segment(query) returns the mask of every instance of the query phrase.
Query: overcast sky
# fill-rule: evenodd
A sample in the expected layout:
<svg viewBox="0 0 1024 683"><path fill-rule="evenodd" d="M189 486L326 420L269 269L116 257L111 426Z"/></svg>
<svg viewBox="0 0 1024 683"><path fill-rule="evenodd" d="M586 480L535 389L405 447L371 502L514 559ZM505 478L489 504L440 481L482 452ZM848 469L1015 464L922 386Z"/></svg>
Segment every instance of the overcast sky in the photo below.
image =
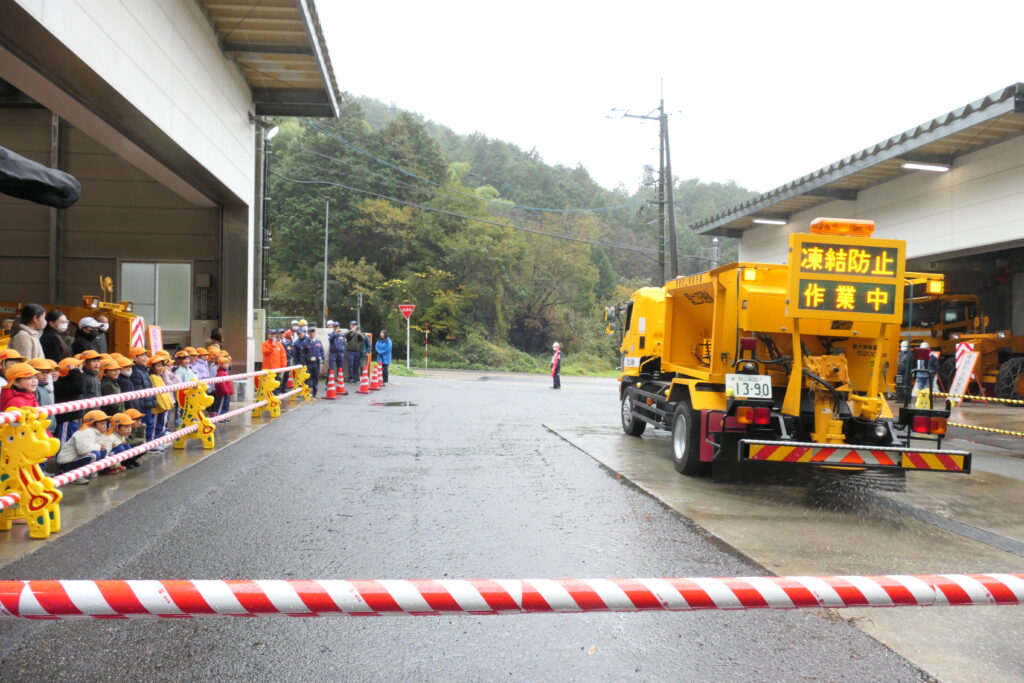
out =
<svg viewBox="0 0 1024 683"><path fill-rule="evenodd" d="M356 3L338 0L316 0L340 89L396 104L463 133L478 132L538 151L547 163L583 164L602 186L636 188L645 164L657 165L656 123L615 117L617 108L644 115L657 107L662 77L670 127L674 174L680 178L735 182L763 192L1016 82L1024 80L1019 33L1024 14L1021 0L804 2L662 2L635 3L573 0L486 2L403 0Z"/></svg>

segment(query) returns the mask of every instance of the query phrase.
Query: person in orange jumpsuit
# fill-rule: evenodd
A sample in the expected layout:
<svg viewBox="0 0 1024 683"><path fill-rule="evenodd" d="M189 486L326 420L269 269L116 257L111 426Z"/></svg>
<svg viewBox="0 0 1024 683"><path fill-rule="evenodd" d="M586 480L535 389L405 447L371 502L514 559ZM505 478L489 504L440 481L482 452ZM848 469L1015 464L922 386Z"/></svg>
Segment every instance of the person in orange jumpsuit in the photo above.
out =
<svg viewBox="0 0 1024 683"><path fill-rule="evenodd" d="M262 362L262 370L271 370L284 366L279 363L279 355L278 350L280 343L277 339L278 330L274 329L268 329L266 335L266 340L261 344Z"/></svg>

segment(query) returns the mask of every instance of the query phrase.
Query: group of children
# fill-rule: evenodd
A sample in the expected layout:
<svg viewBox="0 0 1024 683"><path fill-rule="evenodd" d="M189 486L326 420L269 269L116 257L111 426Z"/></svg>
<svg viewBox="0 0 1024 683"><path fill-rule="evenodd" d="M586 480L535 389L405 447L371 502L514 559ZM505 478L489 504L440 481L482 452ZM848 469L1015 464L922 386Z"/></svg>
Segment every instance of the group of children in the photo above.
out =
<svg viewBox="0 0 1024 683"><path fill-rule="evenodd" d="M14 349L0 349L0 369L3 387L0 391L0 411L20 406L35 407L81 399L118 394L229 375L232 358L217 346L206 348L185 347L171 356L165 349L152 354L142 347L133 347L127 357L118 353L102 354L94 350L87 350L57 362L43 358L27 360ZM63 446L54 458L58 471L65 472L162 436L177 427L178 408L171 392L154 396L111 403L98 410L66 412L54 417L54 431ZM210 389L215 399L208 416L219 415L228 411L234 390L233 381L224 381L212 385ZM104 470L102 474L114 474L139 465L137 456ZM167 444L150 450L156 453L167 449ZM88 483L90 478L81 478L74 483Z"/></svg>

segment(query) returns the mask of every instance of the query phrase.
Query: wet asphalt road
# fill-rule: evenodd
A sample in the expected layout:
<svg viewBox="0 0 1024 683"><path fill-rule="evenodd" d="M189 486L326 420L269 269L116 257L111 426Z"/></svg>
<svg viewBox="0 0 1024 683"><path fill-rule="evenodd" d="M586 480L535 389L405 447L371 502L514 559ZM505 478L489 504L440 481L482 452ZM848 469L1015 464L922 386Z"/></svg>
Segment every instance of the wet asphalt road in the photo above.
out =
<svg viewBox="0 0 1024 683"><path fill-rule="evenodd" d="M768 574L675 513L542 427L542 422L613 422L618 419L614 380L567 378L560 393L548 389L544 377L444 373L438 378L397 378L384 392L305 406L264 429L0 571L0 578L502 578L668 576L723 576ZM926 678L920 671L837 616L823 612L753 611L685 613L299 619L218 619L115 622L0 622L0 680L282 680L623 680L902 681ZM387 401L416 405L372 405Z"/></svg>

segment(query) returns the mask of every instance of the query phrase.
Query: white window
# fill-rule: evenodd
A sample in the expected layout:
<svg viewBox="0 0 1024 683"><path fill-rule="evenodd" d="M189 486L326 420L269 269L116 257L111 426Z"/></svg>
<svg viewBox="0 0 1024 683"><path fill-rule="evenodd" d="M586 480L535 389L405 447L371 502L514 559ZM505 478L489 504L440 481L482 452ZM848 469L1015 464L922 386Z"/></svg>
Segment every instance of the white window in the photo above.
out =
<svg viewBox="0 0 1024 683"><path fill-rule="evenodd" d="M177 262L125 262L120 263L120 300L133 302L133 312L143 317L147 322L160 326L164 331L190 331L192 292L192 264Z"/></svg>

